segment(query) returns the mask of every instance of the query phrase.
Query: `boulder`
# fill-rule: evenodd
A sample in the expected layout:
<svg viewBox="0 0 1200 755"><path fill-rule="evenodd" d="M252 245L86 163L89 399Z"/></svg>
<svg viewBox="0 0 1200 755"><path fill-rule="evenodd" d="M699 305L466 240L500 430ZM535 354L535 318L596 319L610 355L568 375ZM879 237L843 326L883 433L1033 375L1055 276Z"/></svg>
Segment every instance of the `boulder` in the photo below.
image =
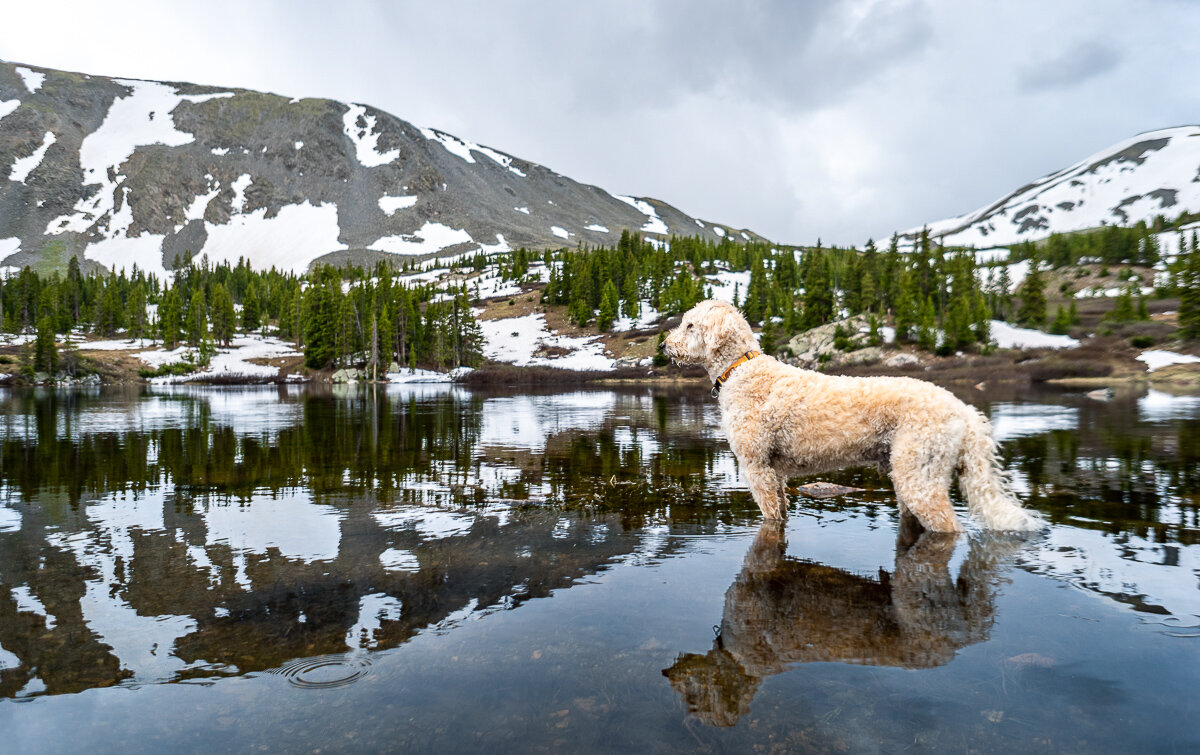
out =
<svg viewBox="0 0 1200 755"><path fill-rule="evenodd" d="M848 363L845 358L857 351L868 347L870 335L870 320L868 315L857 315L850 318L820 326L795 336L786 343L794 355L793 363L806 368L817 366L825 362ZM839 326L847 333L848 347L844 352L834 346ZM882 353L877 353L874 358L880 358Z"/></svg>
<svg viewBox="0 0 1200 755"><path fill-rule="evenodd" d="M888 368L899 368L918 365L920 361L916 355L906 352L901 352L887 359L884 363Z"/></svg>

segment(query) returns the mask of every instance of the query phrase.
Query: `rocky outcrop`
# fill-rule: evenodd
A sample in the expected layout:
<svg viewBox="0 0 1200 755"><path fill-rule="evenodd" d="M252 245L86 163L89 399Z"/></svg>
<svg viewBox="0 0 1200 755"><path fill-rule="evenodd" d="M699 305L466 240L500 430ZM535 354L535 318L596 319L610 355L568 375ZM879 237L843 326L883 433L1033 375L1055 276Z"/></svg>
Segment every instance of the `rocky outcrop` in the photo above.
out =
<svg viewBox="0 0 1200 755"><path fill-rule="evenodd" d="M785 360L800 367L814 368L828 364L836 366L856 364L870 364L881 361L885 355L881 345L871 343L870 322L868 315L858 315L847 319L823 325L792 337L786 344Z"/></svg>

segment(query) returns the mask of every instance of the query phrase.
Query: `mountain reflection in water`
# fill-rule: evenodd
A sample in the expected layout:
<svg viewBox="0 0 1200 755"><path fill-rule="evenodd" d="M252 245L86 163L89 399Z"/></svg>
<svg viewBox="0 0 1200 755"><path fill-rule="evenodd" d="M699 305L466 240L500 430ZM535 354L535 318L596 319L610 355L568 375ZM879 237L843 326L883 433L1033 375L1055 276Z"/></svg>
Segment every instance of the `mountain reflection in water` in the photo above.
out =
<svg viewBox="0 0 1200 755"><path fill-rule="evenodd" d="M450 387L316 390L287 388L250 390L4 391L0 397L0 699L43 697L101 687L215 679L274 670L297 686L330 687L371 676L373 655L398 648L423 633L448 633L465 621L527 604L626 564L649 571L670 559L703 559L702 540L757 524L760 519L720 433L715 408L703 391L593 391L535 394L472 392ZM782 529L762 526L726 599L718 644L707 655L683 654L667 672L672 687L708 722L730 725L744 714L764 679L794 664L819 661L915 668L946 665L961 648L989 639L1000 572L1012 566L1077 587L1185 634L1197 632L1195 572L1200 568L1196 498L1200 483L1200 403L1153 393L1101 403L1070 396L974 398L998 421L1005 460L1030 502L1054 523L1048 532L1026 544L979 536L958 543L967 553L952 577L953 539L904 534L885 477L854 469L823 478L868 490L838 499L793 502L793 510L829 521L844 546L862 543L875 531L901 530L894 554L872 549L868 560L850 563L817 551L789 559ZM725 574L710 586L718 594L729 582Z"/></svg>
<svg viewBox="0 0 1200 755"><path fill-rule="evenodd" d="M913 519L904 523L897 541L894 571L881 570L875 579L817 563L787 557L786 526L780 522L763 522L745 558L742 570L725 595L724 613L712 649L706 654L684 653L663 673L700 721L719 726L734 726L750 709L750 703L764 679L798 663L834 662L914 668L934 667L949 662L960 648L987 639L993 616L997 578L1025 539L1011 536L982 535L969 539L968 552L955 580L949 568L958 535L921 531Z"/></svg>

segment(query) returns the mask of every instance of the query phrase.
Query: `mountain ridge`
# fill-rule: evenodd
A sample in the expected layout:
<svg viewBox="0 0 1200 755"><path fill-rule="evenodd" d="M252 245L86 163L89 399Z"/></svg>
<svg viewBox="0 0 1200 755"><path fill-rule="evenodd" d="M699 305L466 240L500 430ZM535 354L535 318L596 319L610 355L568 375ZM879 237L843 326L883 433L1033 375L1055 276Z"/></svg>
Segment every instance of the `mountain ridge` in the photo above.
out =
<svg viewBox="0 0 1200 755"><path fill-rule="evenodd" d="M72 255L94 268L138 267L161 274L203 254L214 262L247 258L252 265L300 271L318 262L369 262L467 253L614 243L624 228L662 240L671 234L762 239L749 231L696 219L662 200L618 195L571 179L541 165L434 128L417 126L369 105L180 82L110 78L0 61L0 266L63 266Z"/></svg>
<svg viewBox="0 0 1200 755"><path fill-rule="evenodd" d="M1134 225L1142 220L1150 224L1157 215L1175 216L1184 211L1200 213L1200 125L1184 125L1142 132L1114 144L1064 168L1045 175L972 212L927 224L929 235L953 246L998 247L1043 238L1053 233L1063 233L1110 225ZM913 240L923 229L915 227L899 235Z"/></svg>

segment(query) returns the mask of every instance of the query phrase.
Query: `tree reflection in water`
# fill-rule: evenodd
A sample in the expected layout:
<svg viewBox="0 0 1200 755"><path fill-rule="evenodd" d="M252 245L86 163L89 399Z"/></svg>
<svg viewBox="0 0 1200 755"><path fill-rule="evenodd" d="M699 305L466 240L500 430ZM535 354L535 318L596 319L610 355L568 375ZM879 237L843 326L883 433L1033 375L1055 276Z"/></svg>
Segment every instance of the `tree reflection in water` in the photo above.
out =
<svg viewBox="0 0 1200 755"><path fill-rule="evenodd" d="M893 572L881 569L876 579L820 564L788 557L785 523L764 521L746 555L742 570L726 593L723 616L713 647L707 654L683 653L663 673L694 715L711 726L734 726L746 712L763 680L797 663L834 662L914 668L935 667L949 662L960 648L986 640L992 624L998 577L1025 540L1021 537L990 534L973 537L956 580L948 567L959 536L947 533L921 532L915 520L907 520L900 526Z"/></svg>

